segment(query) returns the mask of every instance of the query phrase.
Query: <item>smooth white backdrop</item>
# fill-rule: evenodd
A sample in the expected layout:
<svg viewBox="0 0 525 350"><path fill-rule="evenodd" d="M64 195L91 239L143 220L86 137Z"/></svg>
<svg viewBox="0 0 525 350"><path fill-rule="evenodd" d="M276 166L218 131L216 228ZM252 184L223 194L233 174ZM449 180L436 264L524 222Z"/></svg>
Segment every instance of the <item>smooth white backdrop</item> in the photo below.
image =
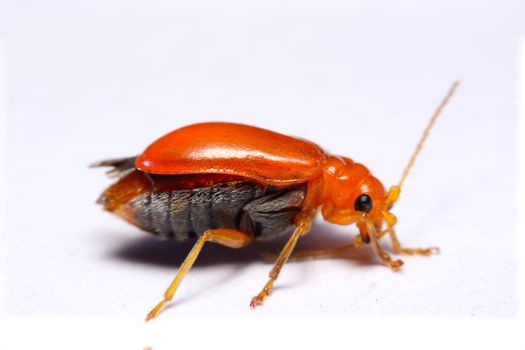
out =
<svg viewBox="0 0 525 350"><path fill-rule="evenodd" d="M524 6L518 1L492 3L411 1L398 4L380 1L348 4L342 1L314 2L196 2L189 4L157 1L148 5L132 2L73 4L63 1L6 3L2 12L3 104L5 112L4 146L5 208L1 240L4 270L4 314L10 318L50 318L120 317L139 321L159 299L192 245L159 241L101 210L94 202L101 191L112 182L101 171L86 168L94 160L139 154L152 140L171 130L190 123L212 120L243 122L312 140L333 153L345 155L365 164L387 187L397 182L426 123L454 79L463 83L440 119L410 175L394 213L399 217L398 234L405 246L439 245L443 253L432 258L406 257L403 272L393 273L379 263L368 247L344 259L287 263L276 285L275 293L256 311L248 309L249 299L261 288L271 267L259 257L260 252L280 250L285 240L256 245L239 251L208 245L178 290L174 303L159 317L173 322L201 316L242 320L266 317L342 318L354 322L364 317L436 319L513 319L518 314L517 233L517 105L519 41L524 32ZM310 235L301 241L297 250L347 243L356 228L332 226L319 220Z"/></svg>

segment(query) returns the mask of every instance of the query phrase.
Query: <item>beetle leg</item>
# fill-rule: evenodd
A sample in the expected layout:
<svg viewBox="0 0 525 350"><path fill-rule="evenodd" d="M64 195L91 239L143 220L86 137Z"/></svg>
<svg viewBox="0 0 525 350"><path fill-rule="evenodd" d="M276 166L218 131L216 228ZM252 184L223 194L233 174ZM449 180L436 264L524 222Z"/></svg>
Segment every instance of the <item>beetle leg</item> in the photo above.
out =
<svg viewBox="0 0 525 350"><path fill-rule="evenodd" d="M267 282L261 291L258 295L252 298L250 305L253 308L262 303L266 296L270 294L273 288L273 284L278 277L281 270L283 266L286 262L290 256L300 236L307 234L310 229L311 225L311 219L302 219L297 223L297 227L279 255L272 269L269 274L269 278Z"/></svg>
<svg viewBox="0 0 525 350"><path fill-rule="evenodd" d="M353 249L360 248L360 246L353 243L350 243L345 245L337 247L332 248L328 248L315 250L301 251L291 254L288 260L292 261L322 258L330 258L340 256L344 254L348 251ZM270 253L263 253L263 259L273 262L277 257L277 255Z"/></svg>
<svg viewBox="0 0 525 350"><path fill-rule="evenodd" d="M370 242L374 251L379 258L385 263L391 267L392 269L396 271L404 264L402 260L393 260L388 253L383 250L379 243L380 233L377 232L372 222L367 218L363 218L364 222L365 222L369 237L370 237Z"/></svg>
<svg viewBox="0 0 525 350"><path fill-rule="evenodd" d="M419 255L428 256L439 253L439 247L421 248L403 248L400 243L395 233L394 229L391 227L381 232L380 237L387 233L389 234L392 244L393 249L395 253L407 255Z"/></svg>
<svg viewBox="0 0 525 350"><path fill-rule="evenodd" d="M176 276L164 294L164 299L153 308L148 314L145 321L148 321L156 316L164 306L167 303L172 299L180 283L188 271L193 265L205 242L212 242L232 248L240 248L245 246L251 242L253 238L247 234L236 230L226 229L215 229L206 231L199 238L186 258L180 267Z"/></svg>

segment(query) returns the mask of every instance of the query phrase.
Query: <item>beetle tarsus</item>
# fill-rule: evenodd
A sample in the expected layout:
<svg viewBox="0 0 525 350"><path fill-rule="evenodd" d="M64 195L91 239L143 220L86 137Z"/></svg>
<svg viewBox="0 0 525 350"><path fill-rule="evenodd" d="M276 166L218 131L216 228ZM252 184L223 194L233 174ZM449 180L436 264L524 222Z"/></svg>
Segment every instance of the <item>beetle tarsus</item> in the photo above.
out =
<svg viewBox="0 0 525 350"><path fill-rule="evenodd" d="M438 247L431 247L429 248L400 248L394 251L399 254L408 255L412 255L429 256L437 254L439 254L440 251Z"/></svg>
<svg viewBox="0 0 525 350"><path fill-rule="evenodd" d="M155 318L160 311L168 301L169 300L164 300L160 302L147 314L145 321L147 321L146 322L151 320L151 319Z"/></svg>
<svg viewBox="0 0 525 350"><path fill-rule="evenodd" d="M393 227L390 227L380 233L379 236L380 237L384 236L385 234L389 234L394 252L398 254L409 255L413 255L430 256L434 254L438 254L440 250L435 246L427 248L406 248L402 247L398 239Z"/></svg>
<svg viewBox="0 0 525 350"><path fill-rule="evenodd" d="M266 284L262 291L256 296L251 299L250 306L254 310L257 306L262 304L265 298L265 297L270 295L273 289L273 285L274 279L270 278L270 279Z"/></svg>
<svg viewBox="0 0 525 350"><path fill-rule="evenodd" d="M265 285L260 293L256 296L252 298L250 305L253 308L262 303L265 297L269 295L273 288L273 283L277 279L282 268L290 256L299 238L309 232L311 225L311 218L303 218L298 220L296 229L295 230L276 260L274 266L270 272L269 279Z"/></svg>
<svg viewBox="0 0 525 350"><path fill-rule="evenodd" d="M393 271L400 271L401 267L404 265L404 261L399 259L397 260L391 260L387 261L388 265L392 268Z"/></svg>

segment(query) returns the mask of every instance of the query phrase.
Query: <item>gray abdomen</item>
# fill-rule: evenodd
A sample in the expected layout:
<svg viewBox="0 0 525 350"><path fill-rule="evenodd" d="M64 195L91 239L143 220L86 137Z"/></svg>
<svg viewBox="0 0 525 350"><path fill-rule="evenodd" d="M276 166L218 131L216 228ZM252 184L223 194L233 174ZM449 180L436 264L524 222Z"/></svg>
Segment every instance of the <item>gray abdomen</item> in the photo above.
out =
<svg viewBox="0 0 525 350"><path fill-rule="evenodd" d="M304 200L305 192L305 186L297 188L289 188L267 191L260 185L251 182L222 183L207 187L166 192L151 192L135 197L130 203L141 228L161 237L182 240L202 235L207 229L224 228L234 229L251 234L259 239L269 238L286 232L293 226L292 218L300 209Z"/></svg>

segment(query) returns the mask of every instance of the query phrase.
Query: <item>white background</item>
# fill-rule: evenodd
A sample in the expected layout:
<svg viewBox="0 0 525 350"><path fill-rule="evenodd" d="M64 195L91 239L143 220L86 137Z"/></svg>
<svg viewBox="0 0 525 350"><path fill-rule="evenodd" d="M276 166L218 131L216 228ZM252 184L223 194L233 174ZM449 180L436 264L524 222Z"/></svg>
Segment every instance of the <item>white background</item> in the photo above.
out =
<svg viewBox="0 0 525 350"><path fill-rule="evenodd" d="M408 179L394 211L399 218L398 235L406 246L438 245L443 253L432 258L406 257L403 271L395 274L379 263L369 247L341 259L287 263L276 285L275 293L255 312L248 307L249 299L262 288L271 265L260 259L259 252L280 251L284 239L239 250L207 245L178 291L174 302L159 318L177 325L185 318L204 325L226 318L242 329L257 319L298 318L306 322L335 319L354 324L363 318L398 320L514 319L518 316L517 181L518 46L524 33L525 7L521 2L443 2L407 1L397 5L382 0L350 5L342 1L314 2L195 2L191 5L174 2L91 2L81 5L58 1L5 3L1 11L3 35L0 39L0 106L6 117L2 128L4 205L1 236L3 311L7 319L80 319L91 318L140 320L159 299L192 245L159 241L103 211L93 201L112 182L101 171L86 168L93 160L137 154L158 137L180 126L200 121L220 120L252 124L314 141L333 153L345 155L366 165L387 187L398 181L424 126L454 79L463 83L440 119ZM339 245L350 241L356 228L332 226L320 220L296 250Z"/></svg>

